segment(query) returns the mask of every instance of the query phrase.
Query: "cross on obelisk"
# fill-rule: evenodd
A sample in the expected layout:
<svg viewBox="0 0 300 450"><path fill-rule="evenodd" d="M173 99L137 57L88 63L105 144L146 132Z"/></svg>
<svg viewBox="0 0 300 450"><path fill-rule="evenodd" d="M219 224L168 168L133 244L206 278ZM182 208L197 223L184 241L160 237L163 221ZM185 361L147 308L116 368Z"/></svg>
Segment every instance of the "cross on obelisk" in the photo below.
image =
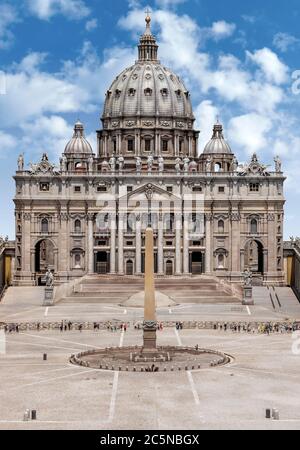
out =
<svg viewBox="0 0 300 450"><path fill-rule="evenodd" d="M156 342L157 325L156 314L155 287L154 278L154 247L153 228L147 228L146 231L145 254L145 289L144 308L143 339L144 343L143 346L143 353L157 353Z"/></svg>

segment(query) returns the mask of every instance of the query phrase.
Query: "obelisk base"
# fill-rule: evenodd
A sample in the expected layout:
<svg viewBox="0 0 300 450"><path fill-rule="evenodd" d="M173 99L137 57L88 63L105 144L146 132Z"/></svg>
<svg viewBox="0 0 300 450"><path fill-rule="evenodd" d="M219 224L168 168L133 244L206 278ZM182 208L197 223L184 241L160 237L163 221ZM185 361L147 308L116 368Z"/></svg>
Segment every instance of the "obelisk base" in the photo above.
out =
<svg viewBox="0 0 300 450"><path fill-rule="evenodd" d="M155 321L145 321L143 324L143 348L142 353L153 354L157 353L157 322Z"/></svg>

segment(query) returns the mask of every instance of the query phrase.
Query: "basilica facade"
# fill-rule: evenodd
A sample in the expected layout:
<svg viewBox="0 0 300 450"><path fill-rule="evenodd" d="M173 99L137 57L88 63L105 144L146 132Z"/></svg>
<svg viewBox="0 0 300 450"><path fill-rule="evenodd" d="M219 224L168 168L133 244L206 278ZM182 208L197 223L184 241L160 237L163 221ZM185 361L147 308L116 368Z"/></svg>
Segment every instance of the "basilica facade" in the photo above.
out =
<svg viewBox="0 0 300 450"><path fill-rule="evenodd" d="M97 131L97 149L93 149L85 137L83 123L77 122L74 127L74 134L63 153L58 166L50 162L46 153L39 162L25 169L23 156L19 157L15 181L16 254L14 272L14 284L21 286L41 284L47 268L52 269L57 285L87 274L142 275L144 271L145 228L153 227L155 240L155 271L158 276L186 276L206 274L234 282L241 282L244 269L249 268L257 279L266 284L280 284L284 283L283 262L284 177L279 158L275 158L275 167L271 170L260 162L258 156L254 154L248 164L240 165L225 138L222 125L218 120L212 129L212 138L202 150L198 148L199 131L195 130L191 95L180 78L158 60L158 44L151 31L151 18L146 17L146 28L138 47L138 60L115 79L106 93L101 130Z"/></svg>

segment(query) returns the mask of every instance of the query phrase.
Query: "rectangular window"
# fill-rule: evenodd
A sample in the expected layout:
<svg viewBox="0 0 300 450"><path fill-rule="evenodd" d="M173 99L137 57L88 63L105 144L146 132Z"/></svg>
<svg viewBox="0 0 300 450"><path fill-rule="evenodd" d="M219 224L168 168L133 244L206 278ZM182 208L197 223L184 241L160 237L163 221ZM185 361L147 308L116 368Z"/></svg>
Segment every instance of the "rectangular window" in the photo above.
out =
<svg viewBox="0 0 300 450"><path fill-rule="evenodd" d="M133 152L134 150L134 140L132 139L128 139L128 144L127 146L128 152Z"/></svg>
<svg viewBox="0 0 300 450"><path fill-rule="evenodd" d="M250 192L259 192L260 188L260 187L259 183L250 183Z"/></svg>
<svg viewBox="0 0 300 450"><path fill-rule="evenodd" d="M193 187L193 192L202 192L202 188L200 187Z"/></svg>
<svg viewBox="0 0 300 450"><path fill-rule="evenodd" d="M128 246L133 246L133 241L127 241L126 244Z"/></svg>
<svg viewBox="0 0 300 450"><path fill-rule="evenodd" d="M166 140L162 140L162 151L164 152L168 152L168 141Z"/></svg>
<svg viewBox="0 0 300 450"><path fill-rule="evenodd" d="M133 191L133 187L131 186L127 186L127 192L129 193Z"/></svg>
<svg viewBox="0 0 300 450"><path fill-rule="evenodd" d="M150 152L151 150L151 141L150 139L146 139L145 142L145 150L146 152Z"/></svg>
<svg viewBox="0 0 300 450"><path fill-rule="evenodd" d="M168 186L167 188L167 192L172 193L173 191L173 187L172 186Z"/></svg>
<svg viewBox="0 0 300 450"><path fill-rule="evenodd" d="M173 242L171 241L167 241L166 244L166 246L173 246Z"/></svg>
<svg viewBox="0 0 300 450"><path fill-rule="evenodd" d="M75 193L80 193L81 191L81 187L79 186L75 186L74 189Z"/></svg>
<svg viewBox="0 0 300 450"><path fill-rule="evenodd" d="M226 187L222 186L218 188L219 193L225 193L225 188Z"/></svg>
<svg viewBox="0 0 300 450"><path fill-rule="evenodd" d="M98 186L97 188L97 192L107 192L107 190L106 186Z"/></svg>
<svg viewBox="0 0 300 450"><path fill-rule="evenodd" d="M50 188L50 187L49 183L40 183L40 191L47 192L49 192Z"/></svg>

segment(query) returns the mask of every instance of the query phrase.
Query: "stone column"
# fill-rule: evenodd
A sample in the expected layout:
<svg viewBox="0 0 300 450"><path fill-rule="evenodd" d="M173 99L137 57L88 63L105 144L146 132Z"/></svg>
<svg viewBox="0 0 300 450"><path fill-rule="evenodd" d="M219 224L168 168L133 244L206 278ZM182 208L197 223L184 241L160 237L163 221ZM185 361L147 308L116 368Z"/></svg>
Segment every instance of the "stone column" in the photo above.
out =
<svg viewBox="0 0 300 450"><path fill-rule="evenodd" d="M231 269L232 271L232 275L239 276L240 274L240 265L241 267L240 258L240 251L241 247L240 236L240 229L241 217L240 212L236 211L231 214L231 219L232 241L232 253L231 257L232 265Z"/></svg>
<svg viewBox="0 0 300 450"><path fill-rule="evenodd" d="M206 274L210 274L212 270L211 267L212 246L211 237L212 222L213 218L212 214L206 214L206 227L205 231L206 243L205 264L205 272Z"/></svg>
<svg viewBox="0 0 300 450"><path fill-rule="evenodd" d="M22 275L26 280L26 281L30 282L32 273L31 272L31 257L30 259L31 252L30 254L31 246L31 213L29 212L25 212L23 216L22 242L23 247L22 250L22 269L23 275Z"/></svg>
<svg viewBox="0 0 300 450"><path fill-rule="evenodd" d="M115 213L111 213L110 230L110 273L115 275L116 271L116 218Z"/></svg>
<svg viewBox="0 0 300 450"><path fill-rule="evenodd" d="M67 212L62 212L60 215L60 222L59 245L59 275L62 281L67 281L69 263L68 246L68 216Z"/></svg>
<svg viewBox="0 0 300 450"><path fill-rule="evenodd" d="M189 214L185 212L184 216L183 235L183 271L185 275L189 275Z"/></svg>
<svg viewBox="0 0 300 450"><path fill-rule="evenodd" d="M123 236L124 230L124 217L123 213L119 212L118 225L118 272L120 275L124 275L124 234Z"/></svg>
<svg viewBox="0 0 300 450"><path fill-rule="evenodd" d="M94 273L94 215L92 214L88 214L88 271L89 275Z"/></svg>
<svg viewBox="0 0 300 450"><path fill-rule="evenodd" d="M158 263L158 274L163 276L164 272L164 238L163 219L163 215L159 213L158 230L158 241L157 245Z"/></svg>
<svg viewBox="0 0 300 450"><path fill-rule="evenodd" d="M180 214L176 214L176 252L175 269L176 275L181 275L182 271L181 258L181 245L182 225L182 215Z"/></svg>
<svg viewBox="0 0 300 450"><path fill-rule="evenodd" d="M142 248L141 229L141 219L140 215L137 215L136 218L136 274L139 275L141 274L141 258Z"/></svg>

